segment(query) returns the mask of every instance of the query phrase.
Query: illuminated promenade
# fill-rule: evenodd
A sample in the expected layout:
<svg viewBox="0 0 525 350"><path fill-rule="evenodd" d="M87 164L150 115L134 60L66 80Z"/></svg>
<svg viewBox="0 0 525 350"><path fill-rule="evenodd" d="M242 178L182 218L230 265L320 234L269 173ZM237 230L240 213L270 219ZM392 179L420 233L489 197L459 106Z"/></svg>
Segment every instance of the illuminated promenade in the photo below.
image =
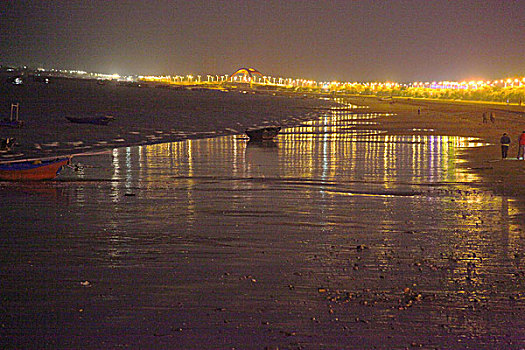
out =
<svg viewBox="0 0 525 350"><path fill-rule="evenodd" d="M122 76L118 74L111 74L93 73L75 70L60 70L39 68L33 71L24 72L23 68L19 73L41 76L78 78L83 79L92 79L104 82L116 82L124 86L150 86L197 89L195 88L227 90L233 89L259 91L268 91L292 93L320 93L362 95L371 95L386 98L398 97L440 99L449 100L468 100L492 102L498 102L521 105L525 103L525 77L521 76L507 77L502 79L488 80L394 82L390 81L347 82L337 81L318 81L310 79L266 75L253 68L241 68L230 74L208 74L162 75L158 76L144 75ZM11 75L16 73L17 69L11 69Z"/></svg>
<svg viewBox="0 0 525 350"><path fill-rule="evenodd" d="M457 99L489 101L496 101L508 103L521 104L525 102L525 77L517 77L493 80L448 81L418 82L405 83L393 82L355 82L319 81L297 78L288 78L267 76L253 68L242 68L230 75L194 75L158 76L139 76L140 80L171 85L194 86L201 86L211 88L230 88L235 87L255 89L271 89L285 91L353 94L387 96L400 96L420 98Z"/></svg>

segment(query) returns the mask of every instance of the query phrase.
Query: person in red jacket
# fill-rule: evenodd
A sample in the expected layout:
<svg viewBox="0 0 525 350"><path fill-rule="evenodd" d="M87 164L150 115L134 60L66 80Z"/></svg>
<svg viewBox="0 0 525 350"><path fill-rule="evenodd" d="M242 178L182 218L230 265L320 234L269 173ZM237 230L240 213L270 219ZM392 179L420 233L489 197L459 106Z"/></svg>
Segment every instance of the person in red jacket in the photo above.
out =
<svg viewBox="0 0 525 350"><path fill-rule="evenodd" d="M525 157L525 131L523 131L519 138L519 150L518 159L519 159L523 160Z"/></svg>

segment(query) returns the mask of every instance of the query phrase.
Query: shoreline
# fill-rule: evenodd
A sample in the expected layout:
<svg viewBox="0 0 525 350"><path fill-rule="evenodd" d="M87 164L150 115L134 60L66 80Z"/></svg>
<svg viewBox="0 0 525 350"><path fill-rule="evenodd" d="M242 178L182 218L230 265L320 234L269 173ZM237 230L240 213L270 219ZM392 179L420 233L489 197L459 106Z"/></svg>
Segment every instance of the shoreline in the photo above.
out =
<svg viewBox="0 0 525 350"><path fill-rule="evenodd" d="M348 102L360 106L368 106L370 112L395 113L394 117L377 117L377 126L367 125L367 129L374 129L383 130L392 135L401 135L405 134L473 137L486 144L479 147L473 147L465 149L461 159L465 162L459 165L467 170L476 174L482 180L474 185L489 189L497 194L514 198L521 209L525 211L525 186L521 186L525 181L525 161L516 160L519 136L525 128L525 106L509 105L510 106L495 105L491 103L464 103L464 101L446 101L436 100L395 98L391 100L382 100L377 97L344 97ZM499 139L505 131L511 139L508 159L502 160ZM491 111L495 113L495 122L483 123L482 114Z"/></svg>
<svg viewBox="0 0 525 350"><path fill-rule="evenodd" d="M56 156L104 150L122 147L152 144L227 135L238 134L251 127L278 123L283 126L296 125L321 113L317 107L333 104L315 99L303 99L298 96L288 96L244 93L240 91L229 92L213 91L169 91L165 89L101 86L91 82L63 80L47 86L31 83L21 86L0 86L0 106L4 106L0 111L3 117L9 118L9 106L13 103L20 103L20 118L25 124L20 128L0 127L0 139L14 138L16 143L12 150L0 150L0 160L10 160ZM66 117L110 115L114 117L109 125L78 124L70 122Z"/></svg>
<svg viewBox="0 0 525 350"><path fill-rule="evenodd" d="M457 148L434 143L431 135L415 147L402 135L390 144L378 141L396 139L384 133L389 125L391 133L411 132L412 122L419 128L427 127L410 112L414 107L404 105L381 120L385 125L363 124L382 130L378 138L359 137L361 130L349 130L363 119L376 122L378 115L357 115L343 107L322 111L328 116L313 125L314 131L332 131L319 138L307 128L283 135L276 147L252 147L236 136L129 149L119 147L111 156L90 157L78 173L70 168L72 180L2 185L3 221L3 301L3 345L9 347L104 348L321 348L509 348L523 339L523 225L518 224L520 210L509 199L478 188L477 177L458 169ZM368 107L354 110L365 113L391 107L371 100ZM433 111L421 118L438 123Z"/></svg>
<svg viewBox="0 0 525 350"><path fill-rule="evenodd" d="M366 107L369 112L392 113L396 116L377 116L378 125L366 125L367 129L384 131L393 135L433 135L475 137L488 145L466 149L462 155L464 162L461 166L479 176L481 180L480 186L491 189L497 193L517 199L521 208L525 210L525 188L519 184L525 182L525 162L509 160L501 161L499 139L505 131L512 140L508 155L512 158L517 152L517 138L525 128L525 107L514 104L504 105L500 103L404 98L399 97L385 98L374 96L305 94L284 92L270 93L253 92L257 99L238 99L237 104L271 99L272 103L259 107L258 115L247 106L237 105L227 111L220 110L220 119L215 115L219 110L212 106L201 111L198 102L210 93L201 96L186 92L182 96L197 99L188 106L190 115L195 111L204 113L198 121L199 129L189 120L184 110L178 111L168 123L167 115L172 116L172 107L185 106L176 95L157 89L146 89L133 96L133 103L138 106L141 100L162 96L168 98L166 108L156 111L160 116L153 114L148 118L140 109L138 117L126 115L132 106L121 105L114 101L108 110L115 110L118 117L112 126L104 127L77 125L65 122L61 114L69 112L67 105L60 110L47 109L39 105L42 98L39 86L29 86L28 90L38 88L36 100L19 92L7 94L4 98L17 96L26 101L22 106L31 115L23 129L2 129L2 137L13 137L23 145L14 149L12 156L2 155L2 161L11 162L27 158L51 157L105 151L115 148L180 141L236 134L242 134L241 129L257 125L263 126L270 122L286 127L292 127L316 118L332 108L336 99L342 99L354 105ZM115 98L139 91L120 87L104 87L81 84L71 86L78 95L86 89L92 93L86 102L100 102L100 92L110 93ZM492 112L496 114L495 122L482 123L482 112ZM37 126L38 122L51 124L55 131L43 130ZM229 92L242 97L242 90ZM277 114L263 108L278 108ZM217 101L221 100L220 95L211 95ZM84 110L82 106L79 110L89 114L90 109ZM220 108L227 108L223 101ZM102 111L107 106L98 106ZM68 106L74 110L79 106ZM63 82L70 85L76 82Z"/></svg>

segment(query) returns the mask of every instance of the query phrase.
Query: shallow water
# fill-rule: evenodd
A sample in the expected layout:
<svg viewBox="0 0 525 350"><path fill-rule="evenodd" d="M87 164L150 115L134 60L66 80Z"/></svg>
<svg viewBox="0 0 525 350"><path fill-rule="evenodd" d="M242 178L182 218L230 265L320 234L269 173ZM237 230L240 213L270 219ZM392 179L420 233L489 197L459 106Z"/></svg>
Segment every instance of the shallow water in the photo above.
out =
<svg viewBox="0 0 525 350"><path fill-rule="evenodd" d="M514 201L474 187L476 176L461 169L457 157L464 147L477 146L477 141L459 137L395 136L355 128L374 119L364 111L334 110L321 119L283 130L274 143L252 144L240 135L116 149L110 154L76 159L76 169L66 169L56 181L39 183L0 183L0 200L2 207L2 336L0 340L6 347L98 348L130 347L201 348L409 348L522 348L525 340L524 301L524 233Z"/></svg>
<svg viewBox="0 0 525 350"><path fill-rule="evenodd" d="M55 79L49 85L30 81L25 85L0 84L0 118L9 118L11 103L20 103L20 118L25 124L22 128L0 128L0 138L16 138L15 147L9 152L0 151L0 161L6 160L89 152L102 149L134 145L139 145L235 134L253 126L271 123L283 125L293 125L304 118L309 119L318 115L319 107L334 104L314 98L294 98L270 95L270 93L244 94L238 91L225 92L216 90L200 91L127 87L112 84L99 85L94 81L66 79ZM72 124L66 117L108 116L114 117L108 125Z"/></svg>

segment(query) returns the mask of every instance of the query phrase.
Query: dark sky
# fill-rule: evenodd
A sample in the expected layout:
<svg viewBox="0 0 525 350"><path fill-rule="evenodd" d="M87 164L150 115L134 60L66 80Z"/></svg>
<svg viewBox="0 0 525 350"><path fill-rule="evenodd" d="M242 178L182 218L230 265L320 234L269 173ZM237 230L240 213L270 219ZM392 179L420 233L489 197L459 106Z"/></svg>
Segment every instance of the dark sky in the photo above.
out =
<svg viewBox="0 0 525 350"><path fill-rule="evenodd" d="M102 1L48 0L1 0L0 5L0 63L7 64L41 66L45 68L70 68L107 73L134 74L196 74L201 73L230 74L239 67L253 67L268 75L324 80L356 81L385 80L403 81L434 80L492 79L525 74L525 0L474 1L454 0L382 0L378 1L338 0L331 1L287 0L252 1L174 0L106 0Z"/></svg>

